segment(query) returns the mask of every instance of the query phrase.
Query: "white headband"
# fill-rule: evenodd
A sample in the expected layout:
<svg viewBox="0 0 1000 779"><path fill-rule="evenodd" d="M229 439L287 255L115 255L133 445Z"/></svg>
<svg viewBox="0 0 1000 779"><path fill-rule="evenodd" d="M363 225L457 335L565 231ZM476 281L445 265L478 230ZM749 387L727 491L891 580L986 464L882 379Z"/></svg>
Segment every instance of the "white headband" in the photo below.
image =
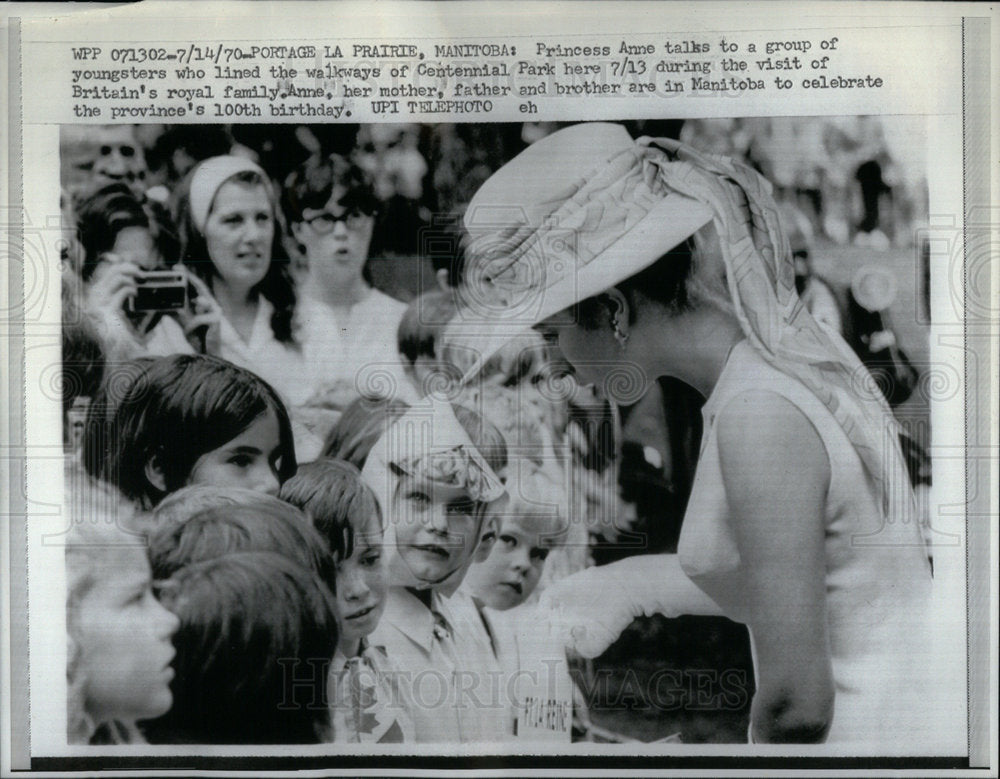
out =
<svg viewBox="0 0 1000 779"><path fill-rule="evenodd" d="M250 172L259 175L266 186L268 179L263 170L254 162L244 157L226 155L209 158L198 165L191 179L189 199L192 220L199 231L203 233L214 198L220 187L229 179L238 174Z"/></svg>

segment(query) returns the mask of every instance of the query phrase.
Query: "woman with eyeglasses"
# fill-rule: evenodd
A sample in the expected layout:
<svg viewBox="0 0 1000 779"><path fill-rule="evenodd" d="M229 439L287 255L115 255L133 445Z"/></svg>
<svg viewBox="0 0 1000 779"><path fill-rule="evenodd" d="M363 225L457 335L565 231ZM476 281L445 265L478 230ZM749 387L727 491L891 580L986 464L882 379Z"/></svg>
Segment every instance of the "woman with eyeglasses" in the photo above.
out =
<svg viewBox="0 0 1000 779"><path fill-rule="evenodd" d="M311 394L306 405L326 410L339 411L358 396L395 396L405 382L396 345L396 333L406 305L372 287L368 263L377 202L370 177L348 158L335 154L325 157L313 156L287 177L281 202L293 236L301 250L307 267L299 280L300 300L296 315L296 335L301 340Z"/></svg>
<svg viewBox="0 0 1000 779"><path fill-rule="evenodd" d="M181 242L181 260L217 306L219 323L211 327L205 338L205 351L256 373L270 383L289 405L299 401L302 354L291 329L296 298L287 258L281 244L276 201L269 178L257 164L246 158L223 154L204 160L194 167L175 192L173 208Z"/></svg>

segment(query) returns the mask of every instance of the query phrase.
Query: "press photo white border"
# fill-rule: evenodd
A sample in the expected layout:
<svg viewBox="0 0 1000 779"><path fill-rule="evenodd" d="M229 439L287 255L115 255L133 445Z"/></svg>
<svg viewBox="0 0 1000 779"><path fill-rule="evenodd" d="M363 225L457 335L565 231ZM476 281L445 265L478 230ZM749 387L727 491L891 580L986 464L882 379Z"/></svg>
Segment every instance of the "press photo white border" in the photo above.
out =
<svg viewBox="0 0 1000 779"><path fill-rule="evenodd" d="M330 755L329 769L337 769L334 754L371 754L370 750L315 747L234 749L230 747L181 748L144 746L69 748L65 743L65 588L61 553L40 541L45 534L58 534L65 524L60 512L62 489L62 444L59 402L39 390L46 378L46 370L59 359L59 314L58 277L43 260L42 265L25 266L24 306L25 370L24 418L27 425L25 460L29 521L27 525L31 752L33 757L100 755ZM963 299L954 292L963 279L962 264L963 193L962 114L953 110L927 117L928 145L932 152L928 173L931 223L928 228L936 237L931 256L932 311L931 358L967 381L968 352L977 353L984 341L967 341ZM960 393L945 401L932 402L934 476L933 505L939 508L936 527L965 538L966 450L964 397ZM32 231L44 238L59 223L58 125L44 121L23 124L20 142L25 234ZM533 750L534 754L693 756L733 757L750 755L747 745L660 745L648 747L574 744L570 750ZM941 618L954 627L952 638L965 637L965 546L935 553L948 586ZM379 750L380 755L434 755L473 758L496 753L471 744L458 748L408 745L404 748ZM816 748L753 746L753 756L816 756ZM707 116L735 105L733 100L721 98L698 105L711 108ZM940 71L952 73L959 51L950 47ZM32 74L22 71L22 96L31 101ZM591 119L575 105L559 119ZM967 728L963 712L951 712L947 723ZM626 109L614 118L634 118ZM899 106L889 105L884 107L888 114ZM996 535L990 539L995 558ZM812 105L804 114L819 113ZM964 665L955 670L965 677Z"/></svg>

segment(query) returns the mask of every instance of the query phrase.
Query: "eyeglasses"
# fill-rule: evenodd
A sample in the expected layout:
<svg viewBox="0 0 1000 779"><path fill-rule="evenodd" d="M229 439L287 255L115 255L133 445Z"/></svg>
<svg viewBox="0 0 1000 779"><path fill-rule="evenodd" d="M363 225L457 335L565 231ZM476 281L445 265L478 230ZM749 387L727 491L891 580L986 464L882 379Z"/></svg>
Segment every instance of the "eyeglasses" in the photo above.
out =
<svg viewBox="0 0 1000 779"><path fill-rule="evenodd" d="M324 235L333 232L338 222L343 222L348 231L355 231L363 227L370 215L356 209L351 209L338 216L328 211L323 211L311 217L303 217L303 221L311 227L317 234Z"/></svg>

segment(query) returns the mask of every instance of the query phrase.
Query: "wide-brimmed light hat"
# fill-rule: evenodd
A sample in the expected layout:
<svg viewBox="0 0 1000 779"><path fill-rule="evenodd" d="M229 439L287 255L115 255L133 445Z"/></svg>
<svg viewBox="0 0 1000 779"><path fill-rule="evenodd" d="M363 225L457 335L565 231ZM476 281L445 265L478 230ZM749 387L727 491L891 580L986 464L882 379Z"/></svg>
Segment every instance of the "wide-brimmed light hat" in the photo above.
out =
<svg viewBox="0 0 1000 779"><path fill-rule="evenodd" d="M848 344L813 318L796 293L794 265L770 183L742 161L703 152L669 138L630 140L622 127L594 123L561 130L530 147L491 178L474 197L465 222L472 239L467 251L465 302L480 318L497 322L480 344L485 357L518 326L531 324L636 274L711 220L718 242L707 253L720 255L733 313L749 343L768 364L805 385L824 405L851 442L872 483L887 521L904 522L912 512L912 493L900 497L892 485L908 482L898 443L897 424L881 392L859 392L857 378L866 370ZM452 323L467 341L476 334L472 316L469 323ZM508 212L504 218L488 215L491 209Z"/></svg>
<svg viewBox="0 0 1000 779"><path fill-rule="evenodd" d="M623 126L606 123L585 123L561 129L528 147L487 180L470 202L463 221L469 236L465 280L460 291L462 306L444 336L479 352L479 358L465 378L473 377L491 355L513 336L580 301L604 291L652 264L711 220L714 214L708 206L665 187L648 161L645 143L633 140Z"/></svg>

